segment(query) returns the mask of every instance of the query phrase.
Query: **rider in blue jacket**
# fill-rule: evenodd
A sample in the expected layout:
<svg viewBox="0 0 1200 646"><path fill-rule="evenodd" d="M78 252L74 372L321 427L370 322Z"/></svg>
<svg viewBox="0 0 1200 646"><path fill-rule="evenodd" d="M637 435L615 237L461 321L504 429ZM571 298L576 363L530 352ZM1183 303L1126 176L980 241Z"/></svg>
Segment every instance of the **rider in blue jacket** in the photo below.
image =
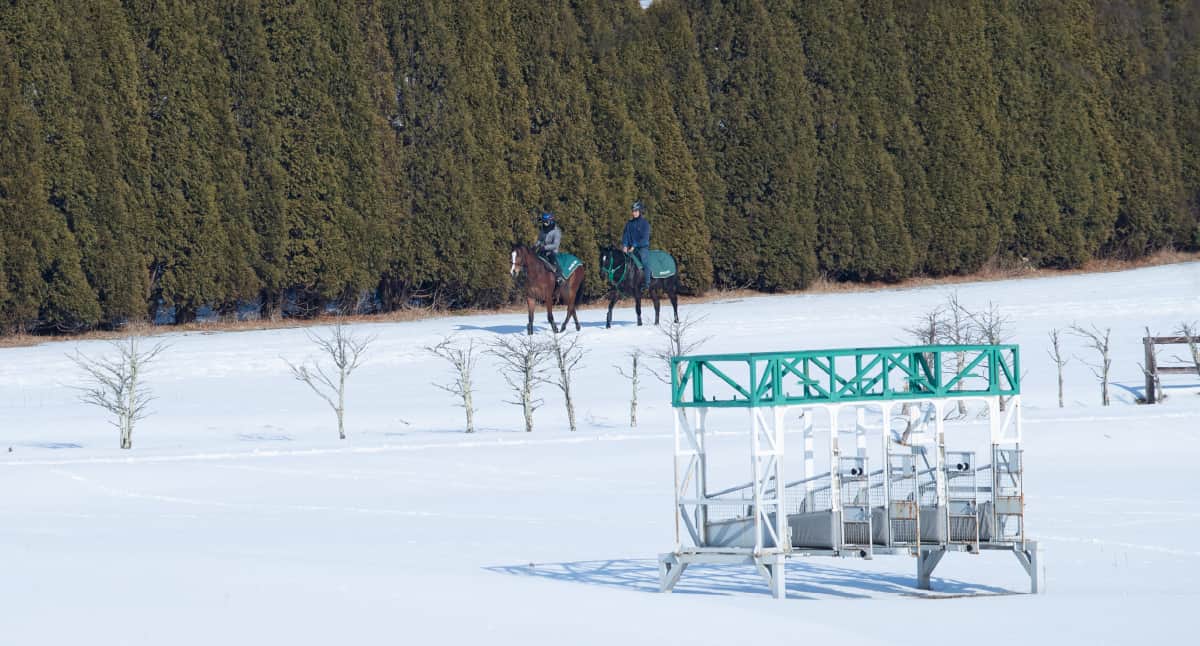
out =
<svg viewBox="0 0 1200 646"><path fill-rule="evenodd" d="M642 265L644 277L644 289L649 289L651 277L648 264L650 237L650 224L643 216L643 203L639 200L632 204L632 217L625 225L622 237L622 247L625 252L636 254Z"/></svg>

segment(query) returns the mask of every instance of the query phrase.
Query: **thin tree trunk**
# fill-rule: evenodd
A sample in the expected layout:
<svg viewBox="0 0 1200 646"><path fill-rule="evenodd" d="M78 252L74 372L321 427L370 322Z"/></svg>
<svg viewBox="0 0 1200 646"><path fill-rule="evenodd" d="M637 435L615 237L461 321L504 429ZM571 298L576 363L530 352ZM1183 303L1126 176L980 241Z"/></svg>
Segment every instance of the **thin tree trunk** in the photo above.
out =
<svg viewBox="0 0 1200 646"><path fill-rule="evenodd" d="M1105 344L1102 362L1103 367L1102 382L1102 396L1103 406L1110 406L1109 385L1109 376L1111 365L1111 361L1109 357L1108 345L1106 336Z"/></svg>
<svg viewBox="0 0 1200 646"><path fill-rule="evenodd" d="M466 433L473 433L474 431L473 413L472 394L469 385L465 387L463 394L463 399L466 415Z"/></svg>
<svg viewBox="0 0 1200 646"><path fill-rule="evenodd" d="M526 428L526 432L532 432L533 424L533 412L531 396L530 385L526 382L522 396L522 403Z"/></svg>
<svg viewBox="0 0 1200 646"><path fill-rule="evenodd" d="M576 422L575 411L570 391L569 385L564 388L564 394L568 417L570 432L576 432Z"/></svg>
<svg viewBox="0 0 1200 646"><path fill-rule="evenodd" d="M345 374L344 370L340 372L338 392L338 406L337 411L339 436L341 440L346 439L344 428L344 396Z"/></svg>
<svg viewBox="0 0 1200 646"><path fill-rule="evenodd" d="M1064 389L1063 366L1060 364L1057 371L1058 381L1058 408L1064 408Z"/></svg>
<svg viewBox="0 0 1200 646"><path fill-rule="evenodd" d="M632 390L630 408L630 424L631 428L637 428L638 396L639 385L638 362L638 355L634 354L633 358L632 373Z"/></svg>
<svg viewBox="0 0 1200 646"><path fill-rule="evenodd" d="M139 369L136 342L131 338L129 344L129 373L128 389L122 417L123 428L121 444L121 449L132 449L132 431L136 407Z"/></svg>

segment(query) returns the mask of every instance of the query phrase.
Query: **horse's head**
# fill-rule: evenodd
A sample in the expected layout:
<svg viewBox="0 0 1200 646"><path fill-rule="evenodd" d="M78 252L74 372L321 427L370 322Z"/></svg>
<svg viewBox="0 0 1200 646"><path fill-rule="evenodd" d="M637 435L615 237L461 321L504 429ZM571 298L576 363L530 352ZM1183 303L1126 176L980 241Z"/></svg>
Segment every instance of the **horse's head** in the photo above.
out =
<svg viewBox="0 0 1200 646"><path fill-rule="evenodd" d="M512 245L510 275L515 277L523 266L523 260L520 256L521 245L517 244Z"/></svg>
<svg viewBox="0 0 1200 646"><path fill-rule="evenodd" d="M609 283L616 284L620 282L624 275L625 256L621 249L605 247L600 249L600 260L599 267L601 272Z"/></svg>

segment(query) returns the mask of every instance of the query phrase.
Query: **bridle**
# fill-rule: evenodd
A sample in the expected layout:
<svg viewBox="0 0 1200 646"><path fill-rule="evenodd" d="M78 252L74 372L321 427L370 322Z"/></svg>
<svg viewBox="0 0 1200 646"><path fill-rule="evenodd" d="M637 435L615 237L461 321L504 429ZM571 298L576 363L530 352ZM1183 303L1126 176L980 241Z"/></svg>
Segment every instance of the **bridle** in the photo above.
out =
<svg viewBox="0 0 1200 646"><path fill-rule="evenodd" d="M628 262L627 254L624 260L619 267L621 273L618 278L616 274L618 267L615 263L617 250L611 249L605 266L602 270L610 284L615 286L620 285L623 281L627 272Z"/></svg>

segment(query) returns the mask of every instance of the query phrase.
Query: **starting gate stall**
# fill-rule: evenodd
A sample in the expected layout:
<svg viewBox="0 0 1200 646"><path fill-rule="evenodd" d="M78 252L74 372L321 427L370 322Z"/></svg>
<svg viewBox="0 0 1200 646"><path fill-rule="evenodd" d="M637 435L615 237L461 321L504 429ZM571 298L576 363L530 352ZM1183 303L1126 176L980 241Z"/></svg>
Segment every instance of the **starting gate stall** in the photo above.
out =
<svg viewBox="0 0 1200 646"><path fill-rule="evenodd" d="M1014 344L898 347L675 357L673 361L675 546L659 558L661 590L669 593L689 564L753 564L777 597L785 596L785 559L792 557L818 555L872 557L877 554L909 554L917 557L917 587L930 590L930 576L946 552L1012 551L1030 578L1030 592L1037 593L1037 545L1025 535L1019 350ZM714 491L710 487L710 415L724 409L742 409L748 414L750 482ZM980 448L953 441L947 446L947 413L960 403L987 407L987 439ZM791 430L800 434L800 478L786 480L785 421L799 415ZM827 451L815 451L818 437ZM981 455L991 459L989 464L978 464Z"/></svg>

